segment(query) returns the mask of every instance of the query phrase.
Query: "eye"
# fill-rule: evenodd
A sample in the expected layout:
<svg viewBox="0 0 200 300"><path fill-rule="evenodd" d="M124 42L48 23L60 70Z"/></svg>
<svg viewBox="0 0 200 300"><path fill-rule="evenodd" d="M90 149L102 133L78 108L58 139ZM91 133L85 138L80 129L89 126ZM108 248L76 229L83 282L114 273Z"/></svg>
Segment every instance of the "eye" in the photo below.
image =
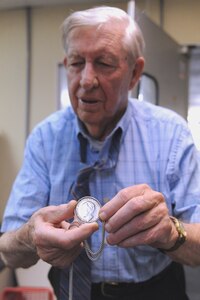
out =
<svg viewBox="0 0 200 300"><path fill-rule="evenodd" d="M79 57L75 57L70 59L68 59L68 67L79 68L83 66L85 62L84 59L83 59Z"/></svg>
<svg viewBox="0 0 200 300"><path fill-rule="evenodd" d="M106 68L113 68L115 67L111 64L107 62L103 61L99 61L98 64L99 65Z"/></svg>
<svg viewBox="0 0 200 300"><path fill-rule="evenodd" d="M73 62L69 65L75 67L79 67L83 65L85 63L82 61L75 61L77 62Z"/></svg>

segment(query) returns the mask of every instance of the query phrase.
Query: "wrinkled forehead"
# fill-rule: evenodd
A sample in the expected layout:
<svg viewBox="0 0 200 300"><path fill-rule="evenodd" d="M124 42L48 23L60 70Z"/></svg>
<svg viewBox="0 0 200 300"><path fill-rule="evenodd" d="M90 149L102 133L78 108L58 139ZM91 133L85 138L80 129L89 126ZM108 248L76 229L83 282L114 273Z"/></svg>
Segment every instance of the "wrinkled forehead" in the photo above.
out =
<svg viewBox="0 0 200 300"><path fill-rule="evenodd" d="M72 43L77 40L85 41L87 44L90 40L93 42L100 43L101 40L103 44L104 43L109 43L107 44L114 43L119 44L123 47L123 42L125 35L126 26L120 22L120 24L118 23L114 23L110 21L110 22L105 23L93 26L79 26L72 28L68 34L66 42L68 46L67 47Z"/></svg>
<svg viewBox="0 0 200 300"><path fill-rule="evenodd" d="M105 56L109 54L115 56L121 57L126 55L126 52L123 47L122 43L123 35L121 29L114 30L111 26L91 27L82 27L73 29L70 33L67 43L67 49L66 54L68 57L75 54L86 55L93 55L91 56L100 55L100 54Z"/></svg>

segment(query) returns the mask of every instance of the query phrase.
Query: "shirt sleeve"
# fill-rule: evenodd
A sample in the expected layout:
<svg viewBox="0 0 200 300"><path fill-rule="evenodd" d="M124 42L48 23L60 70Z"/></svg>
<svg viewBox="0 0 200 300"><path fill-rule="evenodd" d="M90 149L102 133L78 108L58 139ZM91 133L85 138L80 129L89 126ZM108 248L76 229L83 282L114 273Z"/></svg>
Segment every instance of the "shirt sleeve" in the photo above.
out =
<svg viewBox="0 0 200 300"><path fill-rule="evenodd" d="M170 200L172 204L173 213L176 217L180 218L184 221L193 223L195 222L199 222L200 210L200 155L194 144L191 134L187 126L182 126L180 132L178 129L178 137L174 138L175 143L173 147L172 155L169 160L167 175L168 180L170 189Z"/></svg>
<svg viewBox="0 0 200 300"><path fill-rule="evenodd" d="M28 220L34 212L43 207L48 205L49 193L50 187L47 164L47 160L45 157L45 151L44 151L42 135L39 128L35 129L28 139L26 144L23 164L21 169L14 183L4 214L4 216L1 228L1 232L13 230L18 228Z"/></svg>

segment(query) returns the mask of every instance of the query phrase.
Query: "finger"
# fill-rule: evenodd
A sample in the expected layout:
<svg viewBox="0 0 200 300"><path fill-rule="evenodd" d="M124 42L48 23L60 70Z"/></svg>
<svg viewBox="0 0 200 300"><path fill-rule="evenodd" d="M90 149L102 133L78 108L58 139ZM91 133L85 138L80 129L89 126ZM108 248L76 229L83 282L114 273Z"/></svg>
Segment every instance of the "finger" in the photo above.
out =
<svg viewBox="0 0 200 300"><path fill-rule="evenodd" d="M128 248L143 245L148 245L152 243L148 237L149 236L153 237L150 229L147 230L146 230L137 234L126 239L125 239L116 245L120 246L118 247Z"/></svg>
<svg viewBox="0 0 200 300"><path fill-rule="evenodd" d="M143 196L139 196L141 197L136 197L127 202L125 205L118 209L114 215L110 217L110 219L106 222L105 226L105 230L110 233L114 232L118 230L125 224L131 220L136 216L142 212L143 209L144 211L144 206L142 205L144 202Z"/></svg>
<svg viewBox="0 0 200 300"><path fill-rule="evenodd" d="M72 229L77 228L80 226L80 223L76 221L73 221L70 225L68 229Z"/></svg>
<svg viewBox="0 0 200 300"><path fill-rule="evenodd" d="M164 208L166 206L163 200L163 196L159 193L152 190L147 190L144 195L135 197L126 202L124 206L123 206L113 215L110 218L106 223L105 228L107 232L114 232L120 229L123 225L127 223L135 217L139 215L149 211L157 207L162 204L164 204Z"/></svg>
<svg viewBox="0 0 200 300"><path fill-rule="evenodd" d="M35 232L35 238L34 236L35 243L37 247L56 247L62 249L68 249L68 250L79 245L82 241L86 239L94 232L98 229L98 224L96 223L89 223L81 225L79 228L75 228L72 230L61 228L53 227L52 224L48 223L41 223L41 226L38 226L36 231Z"/></svg>
<svg viewBox="0 0 200 300"><path fill-rule="evenodd" d="M132 219L127 223L120 227L116 232L112 233L109 234L107 238L108 243L112 245L117 244L118 244L124 240L134 236L138 234L139 233L154 227L155 226L160 222L162 221L164 214L166 210L161 206L161 207L157 208L157 207L151 210L144 213L140 214Z"/></svg>
<svg viewBox="0 0 200 300"><path fill-rule="evenodd" d="M100 210L99 217L102 221L106 221L114 214L123 206L127 203L130 199L140 197L138 196L143 196L146 190L150 190L149 186L145 184L140 184L142 185L138 185L125 188L119 191L114 198L113 198L103 206Z"/></svg>
<svg viewBox="0 0 200 300"><path fill-rule="evenodd" d="M99 228L97 223L96 222L94 223L88 223L82 224L78 227L74 227L66 232L65 231L65 236L67 236L68 242L72 247L75 247L77 244L81 243L88 238Z"/></svg>
<svg viewBox="0 0 200 300"><path fill-rule="evenodd" d="M74 215L74 210L76 206L77 202L74 200L73 200L66 204L62 204L58 206L51 206L40 209L36 214L36 215L40 217L46 222L57 224L63 221L63 220L67 220L73 217Z"/></svg>
<svg viewBox="0 0 200 300"><path fill-rule="evenodd" d="M163 226L162 222L161 222L152 227L140 232L137 234L126 239L125 239L118 244L118 246L127 248L128 247L134 247L140 245L149 245L156 248L160 248L162 244L164 244L166 239L164 235L169 236L170 228L169 226L166 230Z"/></svg>

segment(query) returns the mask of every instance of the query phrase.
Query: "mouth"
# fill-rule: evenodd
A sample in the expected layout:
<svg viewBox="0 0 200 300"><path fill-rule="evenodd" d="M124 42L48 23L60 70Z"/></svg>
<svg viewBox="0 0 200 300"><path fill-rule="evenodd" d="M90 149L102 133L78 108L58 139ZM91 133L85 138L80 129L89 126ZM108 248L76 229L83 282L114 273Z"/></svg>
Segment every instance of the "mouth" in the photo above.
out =
<svg viewBox="0 0 200 300"><path fill-rule="evenodd" d="M78 98L78 101L83 104L95 104L99 102L99 100L92 99Z"/></svg>

